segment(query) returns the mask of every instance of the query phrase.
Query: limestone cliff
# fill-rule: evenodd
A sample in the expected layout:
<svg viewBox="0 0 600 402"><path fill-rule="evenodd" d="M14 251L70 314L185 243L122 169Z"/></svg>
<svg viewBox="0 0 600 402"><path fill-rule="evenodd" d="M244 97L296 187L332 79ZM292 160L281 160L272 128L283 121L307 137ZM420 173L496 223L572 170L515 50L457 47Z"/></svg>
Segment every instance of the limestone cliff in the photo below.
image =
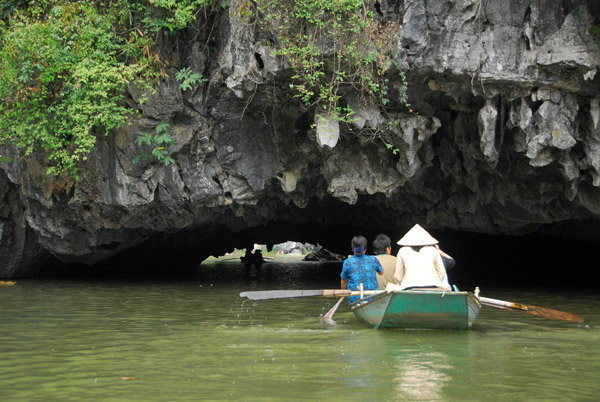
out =
<svg viewBox="0 0 600 402"><path fill-rule="evenodd" d="M49 253L64 261L95 264L135 246L145 250L135 261L167 255L172 265L195 260L255 241L270 243L291 240L318 242L336 250L336 241L348 243L354 229L395 232L417 222L428 228L451 229L493 234L520 234L541 231L559 234L600 236L600 94L600 51L588 29L599 23L600 5L595 1L456 0L452 1L377 1L380 20L397 22L392 54L407 78L409 99L414 113L398 107L385 115L361 102L350 90L345 97L360 119L324 136L315 127L315 110L303 107L291 94L289 86L290 70L277 51L277 40L243 22L237 13L226 10L196 23L177 37L164 37L162 51L173 65L148 101L141 102L142 92L131 87L129 104L142 112L140 117L106 137L99 137L96 152L81 166L81 181L46 176L42 153L0 167L0 278L33 275ZM150 158L134 165L136 133L153 130L161 122L168 122L176 142L173 165L165 166ZM210 81L183 92L174 78L177 70L189 66ZM390 116L400 122L374 138L356 133ZM392 101L402 95L400 74L391 74ZM231 11L240 5L231 1Z"/></svg>

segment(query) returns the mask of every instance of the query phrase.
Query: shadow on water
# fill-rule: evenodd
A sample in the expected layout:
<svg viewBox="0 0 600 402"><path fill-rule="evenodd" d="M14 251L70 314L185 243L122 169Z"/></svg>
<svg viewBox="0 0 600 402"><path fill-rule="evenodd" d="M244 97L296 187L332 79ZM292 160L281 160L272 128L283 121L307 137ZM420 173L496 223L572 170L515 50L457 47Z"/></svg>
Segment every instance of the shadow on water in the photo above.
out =
<svg viewBox="0 0 600 402"><path fill-rule="evenodd" d="M140 270L100 270L87 267L79 267L70 270L64 275L45 278L48 280L57 279L69 281L115 282L130 283L153 283L153 282L202 284L204 286L221 286L242 290L263 289L308 289L339 288L342 262L324 262L304 261L300 259L279 259L269 260L260 265L251 264L247 265L237 260L216 260L204 261L195 268L184 270L167 270L161 271L156 269Z"/></svg>
<svg viewBox="0 0 600 402"><path fill-rule="evenodd" d="M283 261L266 262L260 266L252 265L246 266L242 263L230 261L218 262L204 262L195 271L193 277L197 280L205 282L209 281L221 283L235 283L250 288L275 288L280 289L319 288L338 288L340 284L340 274L343 264L339 262L315 262L294 260L290 261L282 260Z"/></svg>

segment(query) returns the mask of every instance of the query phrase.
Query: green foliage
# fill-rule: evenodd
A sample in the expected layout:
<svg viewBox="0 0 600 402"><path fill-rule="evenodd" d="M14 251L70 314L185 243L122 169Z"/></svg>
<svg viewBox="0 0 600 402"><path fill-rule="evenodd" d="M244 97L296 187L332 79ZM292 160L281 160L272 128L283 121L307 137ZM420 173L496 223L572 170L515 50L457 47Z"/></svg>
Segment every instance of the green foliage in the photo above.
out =
<svg viewBox="0 0 600 402"><path fill-rule="evenodd" d="M170 32L185 28L189 22L195 18L198 11L213 4L213 0L149 0L146 2L133 2L138 8L142 8L145 12L142 21L145 26L156 32L165 29Z"/></svg>
<svg viewBox="0 0 600 402"><path fill-rule="evenodd" d="M203 85L204 82L209 81L206 79L204 79L202 74L196 73L192 73L190 67L185 67L176 74L177 81L180 81L180 88L184 91L192 89L194 85L198 84Z"/></svg>
<svg viewBox="0 0 600 402"><path fill-rule="evenodd" d="M129 0L104 0L104 5L108 7L109 13L116 16L120 25L128 27L141 32L145 35L151 32L158 32L162 30L166 32L173 32L185 28L191 21L195 19L199 11L212 5L215 0L139 0L135 1Z"/></svg>
<svg viewBox="0 0 600 402"><path fill-rule="evenodd" d="M3 0L0 4L0 28L6 25L6 21L14 15L18 10L26 8L27 0Z"/></svg>
<svg viewBox="0 0 600 402"><path fill-rule="evenodd" d="M213 0L82 0L75 2L64 0L48 0L30 1L8 0L0 4L0 145L14 144L26 155L39 150L45 150L48 157L48 173L57 174L66 171L78 178L78 166L94 148L97 135L107 134L112 130L123 125L135 112L123 102L126 89L133 82L145 89L159 73L161 66L151 35L161 30L172 32L185 27L201 9L211 5ZM162 153L161 144L157 143L155 153L161 161L168 162L170 157ZM201 81L202 77L191 75L184 80L185 87Z"/></svg>
<svg viewBox="0 0 600 402"><path fill-rule="evenodd" d="M392 144L386 143L385 144L387 149L389 149L392 153L394 155L398 154L400 151L396 146L395 148Z"/></svg>
<svg viewBox="0 0 600 402"><path fill-rule="evenodd" d="M213 6L228 7L228 1L197 0L6 0L0 3L0 145L15 145L25 156L42 149L48 158L48 172L54 174L67 171L77 178L78 166L94 148L97 135L104 135L124 124L135 113L124 101L126 89L133 83L146 88L164 71L153 41L159 32L172 33L185 27ZM291 87L304 104L328 110L333 118L346 122L352 122L354 112L342 97L349 90L358 91L365 100L376 102L384 109L390 104L387 75L392 62L388 55L397 26L392 23L384 24L376 22L368 3L361 0L246 0L239 5L237 12L245 18L254 18L260 26L275 32L283 45L280 52L295 70ZM152 147L152 153L163 163L168 164L173 161L169 154L171 142L165 126L154 134L141 133L136 140L140 146ZM179 71L176 77L183 92L208 80L188 67ZM404 105L410 107L404 94Z"/></svg>
<svg viewBox="0 0 600 402"><path fill-rule="evenodd" d="M589 32L594 38L594 42L596 46L600 47L600 25L594 25L589 28ZM572 10L571 14L578 17L585 13L589 13L589 10L585 7L577 7ZM597 16L595 16L595 20L597 23Z"/></svg>
<svg viewBox="0 0 600 402"><path fill-rule="evenodd" d="M33 18L18 14L10 29L4 33L0 55L2 76L0 80L0 142L12 143L23 149L26 156L39 148L49 151L49 173L57 174L67 170L76 176L78 161L86 159L86 155L94 149L96 132L105 133L122 125L132 112L121 103L126 85L138 78L145 68L144 63L125 64L118 61L119 38L111 29L111 18L100 14L87 2L79 2L74 4L53 6L43 18Z"/></svg>
<svg viewBox="0 0 600 402"><path fill-rule="evenodd" d="M595 25L590 28L590 34L595 37L594 42L599 48L600 46L600 25Z"/></svg>
<svg viewBox="0 0 600 402"><path fill-rule="evenodd" d="M283 45L278 54L285 56L296 73L290 86L295 92L294 96L298 98L307 106L318 105L329 112L334 119L345 122L352 122L351 109L344 105L343 96L345 88L352 88L360 93L364 101L375 102L384 107L390 103L388 83L386 73L393 64L388 55L397 26L391 22L384 24L375 21L375 13L369 9L369 3L361 0L256 0L256 14L260 22L268 29L275 29ZM240 9L245 10L250 5L243 3ZM247 12L240 11L241 15L247 16Z"/></svg>
<svg viewBox="0 0 600 402"><path fill-rule="evenodd" d="M168 132L169 124L162 122L156 126L155 133L140 132L135 141L139 147L146 146L152 149L151 153L162 163L167 166L175 162L174 161L170 154L170 148L174 145L175 141ZM141 148L132 162L136 163L146 158L146 152Z"/></svg>

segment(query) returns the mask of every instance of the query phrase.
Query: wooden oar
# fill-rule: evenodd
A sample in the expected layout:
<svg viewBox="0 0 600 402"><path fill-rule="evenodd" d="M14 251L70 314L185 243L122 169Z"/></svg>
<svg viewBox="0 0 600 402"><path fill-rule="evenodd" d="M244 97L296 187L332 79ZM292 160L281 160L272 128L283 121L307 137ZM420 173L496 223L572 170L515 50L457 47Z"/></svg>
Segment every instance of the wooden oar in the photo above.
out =
<svg viewBox="0 0 600 402"><path fill-rule="evenodd" d="M241 292L238 296L247 298L250 300L264 300L289 298L312 297L335 297L357 295L362 294L358 291L354 291L339 289L325 289L323 290L274 290ZM367 290L362 292L365 295L371 295L386 292L379 290Z"/></svg>
<svg viewBox="0 0 600 402"><path fill-rule="evenodd" d="M515 311L519 311L537 316L554 319L579 323L584 322L583 318L575 314L552 309L528 305L505 301L483 297L479 297L481 304L503 309L506 309Z"/></svg>
<svg viewBox="0 0 600 402"><path fill-rule="evenodd" d="M342 296L338 301L324 316L320 317L323 320L331 320L334 314L339 306L346 297L344 296Z"/></svg>

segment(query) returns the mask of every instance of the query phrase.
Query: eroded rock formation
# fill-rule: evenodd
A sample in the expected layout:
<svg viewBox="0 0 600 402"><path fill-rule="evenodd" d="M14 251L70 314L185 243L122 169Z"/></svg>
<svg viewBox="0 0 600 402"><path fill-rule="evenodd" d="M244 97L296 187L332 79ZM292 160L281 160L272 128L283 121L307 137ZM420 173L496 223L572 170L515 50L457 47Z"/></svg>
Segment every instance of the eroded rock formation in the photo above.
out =
<svg viewBox="0 0 600 402"><path fill-rule="evenodd" d="M393 56L407 76L412 113L399 107L385 117L349 91L345 98L360 116L353 126L341 124L323 137L314 128L315 110L303 108L289 90L290 69L277 53L277 41L225 10L207 20L200 20L177 38L164 37L163 56L173 61L173 67L148 101L140 102L144 94L132 87L129 102L142 116L106 137L99 137L96 152L81 166L81 181L47 176L43 153L0 166L0 278L34 274L49 253L63 261L95 264L128 250L136 250L128 265L164 262L166 270L197 263L210 254L218 254L252 242L271 243L292 240L319 243L331 250L344 253L355 229L367 234L382 230L395 235L416 222L426 227L494 234L522 234L542 231L567 236L600 236L600 95L600 51L588 29L599 22L600 6L596 1L450 1L378 1L381 21L395 21ZM173 165L165 166L150 158L134 165L136 133L153 130L161 122L168 122L176 142ZM210 80L183 93L174 77L176 72L186 65ZM400 122L375 139L355 134L362 128L373 126L390 117ZM398 106L402 83L398 74L391 74L391 98ZM231 1L232 11L240 4Z"/></svg>

